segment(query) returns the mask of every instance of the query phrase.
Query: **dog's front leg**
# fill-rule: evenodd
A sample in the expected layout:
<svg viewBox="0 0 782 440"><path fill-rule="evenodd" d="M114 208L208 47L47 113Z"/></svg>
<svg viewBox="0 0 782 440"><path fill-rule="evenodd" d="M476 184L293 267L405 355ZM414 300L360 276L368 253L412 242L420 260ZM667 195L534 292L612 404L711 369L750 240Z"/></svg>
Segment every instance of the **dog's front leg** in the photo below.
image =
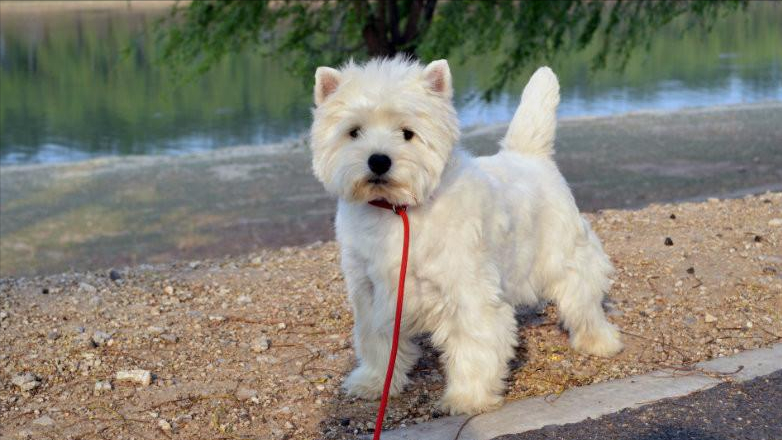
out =
<svg viewBox="0 0 782 440"><path fill-rule="evenodd" d="M343 266L349 297L354 313L354 329L353 333L354 347L358 360L358 366L348 377L343 384L343 388L351 395L372 400L379 398L381 394L390 354L393 326L393 316L394 310L388 300L390 293L378 291L365 273L364 266L343 254ZM420 356L420 348L406 335L403 327L401 332L394 374L390 392L391 396L398 395L409 381L407 373Z"/></svg>
<svg viewBox="0 0 782 440"><path fill-rule="evenodd" d="M443 352L443 363L447 377L447 386L441 401L441 407L452 414L473 414L482 412L497 406L502 402L509 362L514 355L514 348L517 344L516 322L513 307L499 299L499 286L465 277L447 295L454 301L453 310L433 333L433 341Z"/></svg>

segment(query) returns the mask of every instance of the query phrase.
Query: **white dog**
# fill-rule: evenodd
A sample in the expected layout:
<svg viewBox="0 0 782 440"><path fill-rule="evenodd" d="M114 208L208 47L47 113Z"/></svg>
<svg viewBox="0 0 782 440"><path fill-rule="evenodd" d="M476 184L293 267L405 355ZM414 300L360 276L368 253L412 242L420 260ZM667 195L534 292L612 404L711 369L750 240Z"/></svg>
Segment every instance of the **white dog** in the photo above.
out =
<svg viewBox="0 0 782 440"><path fill-rule="evenodd" d="M448 383L440 405L452 414L482 412L501 403L518 332L513 308L549 300L557 304L561 321L575 350L594 355L610 356L623 349L618 332L605 318L601 303L613 267L587 221L581 217L565 180L552 159L559 91L557 78L549 68L539 68L526 87L518 109L496 156L474 158L454 146L459 136L457 117L452 102L452 85L449 67L444 59L425 66L401 57L373 60L362 66L351 62L339 70L321 66L316 73L314 121L311 132L314 173L328 191L339 197L336 226L346 284L355 315L354 345L360 363L343 384L349 394L372 400L380 396L389 357L403 234L401 218L367 202L381 199L395 205L407 205L411 228L411 243L400 344L391 391L398 395L409 380L407 374L419 356L419 348L410 338L417 333L430 332L433 344L441 350Z"/></svg>

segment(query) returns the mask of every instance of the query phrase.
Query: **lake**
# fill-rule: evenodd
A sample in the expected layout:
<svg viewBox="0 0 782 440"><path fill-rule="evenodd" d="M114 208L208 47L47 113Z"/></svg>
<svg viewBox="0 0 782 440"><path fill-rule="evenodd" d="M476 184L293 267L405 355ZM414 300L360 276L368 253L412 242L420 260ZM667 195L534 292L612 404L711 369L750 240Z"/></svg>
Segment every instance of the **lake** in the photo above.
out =
<svg viewBox="0 0 782 440"><path fill-rule="evenodd" d="M187 153L240 145L262 145L302 136L310 124L311 78L294 77L277 64L250 51L230 56L201 78L183 84L154 62L154 25L165 9L145 7L135 2L126 7L98 8L71 8L57 13L17 8L0 16L0 165L67 162L103 156ZM782 100L782 4L770 2L751 3L746 10L721 18L710 32L697 28L682 35L681 31L689 25L686 16L656 34L648 49L638 49L622 72L614 66L593 73L589 67L594 48L539 62L551 64L560 77L563 88L560 116L612 115L646 109L672 110L688 107ZM491 75L498 54L488 54L481 59L473 58L463 64L452 61L458 111L464 127L509 121L516 107L523 80L508 85L494 102L483 102L478 96Z"/></svg>

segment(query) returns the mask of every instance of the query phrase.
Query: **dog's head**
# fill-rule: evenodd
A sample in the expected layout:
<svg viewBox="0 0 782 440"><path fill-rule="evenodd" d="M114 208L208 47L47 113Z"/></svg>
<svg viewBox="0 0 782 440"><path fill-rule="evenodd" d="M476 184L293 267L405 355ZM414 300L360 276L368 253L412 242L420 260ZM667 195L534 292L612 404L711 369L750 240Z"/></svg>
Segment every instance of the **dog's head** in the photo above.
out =
<svg viewBox="0 0 782 440"><path fill-rule="evenodd" d="M314 173L329 192L350 202L366 202L374 200L384 200L392 204L413 206L424 203L438 185L444 168L459 134L456 113L452 104L452 90L450 70L446 60L435 61L426 66L402 57L390 59L375 59L362 66L350 62L339 70L321 66L317 69L314 96L316 105L311 133Z"/></svg>

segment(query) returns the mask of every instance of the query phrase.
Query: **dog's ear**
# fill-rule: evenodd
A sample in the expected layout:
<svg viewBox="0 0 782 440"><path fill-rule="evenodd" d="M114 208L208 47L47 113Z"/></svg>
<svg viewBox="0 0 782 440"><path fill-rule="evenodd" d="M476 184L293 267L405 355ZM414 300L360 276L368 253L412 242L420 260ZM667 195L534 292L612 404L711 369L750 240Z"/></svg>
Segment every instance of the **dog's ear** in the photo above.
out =
<svg viewBox="0 0 782 440"><path fill-rule="evenodd" d="M429 63L424 70L424 78L427 83L430 90L448 99L452 98L452 84L449 66L446 60L442 59Z"/></svg>
<svg viewBox="0 0 782 440"><path fill-rule="evenodd" d="M321 105L329 95L335 92L339 85L341 73L337 70L329 67L322 67L317 68L315 75L314 99L316 106Z"/></svg>

